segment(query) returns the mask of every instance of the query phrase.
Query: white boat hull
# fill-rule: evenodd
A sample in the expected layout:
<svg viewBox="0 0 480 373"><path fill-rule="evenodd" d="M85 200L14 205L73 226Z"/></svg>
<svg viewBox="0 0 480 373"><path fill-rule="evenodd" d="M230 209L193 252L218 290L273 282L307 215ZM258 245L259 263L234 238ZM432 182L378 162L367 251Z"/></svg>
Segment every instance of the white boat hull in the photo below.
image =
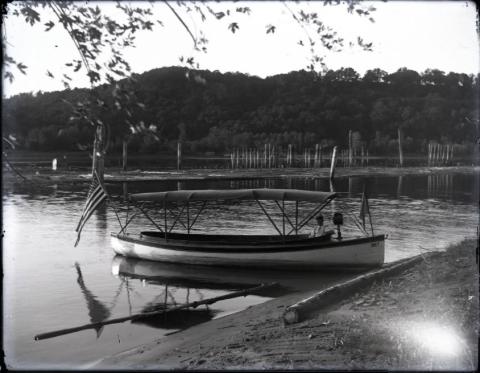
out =
<svg viewBox="0 0 480 373"><path fill-rule="evenodd" d="M152 242L142 240L140 236L122 235L112 235L111 241L113 249L116 253L124 256L164 262L203 265L280 268L340 267L358 267L379 266L384 263L384 236L379 236L367 238L359 238L339 241L334 238L317 244L308 240L301 244L290 243L286 245L278 244L255 247L245 251L239 250L237 245L233 250L226 246L224 251L217 247L209 248L205 244L197 250L192 245L178 244L171 240L159 240Z"/></svg>

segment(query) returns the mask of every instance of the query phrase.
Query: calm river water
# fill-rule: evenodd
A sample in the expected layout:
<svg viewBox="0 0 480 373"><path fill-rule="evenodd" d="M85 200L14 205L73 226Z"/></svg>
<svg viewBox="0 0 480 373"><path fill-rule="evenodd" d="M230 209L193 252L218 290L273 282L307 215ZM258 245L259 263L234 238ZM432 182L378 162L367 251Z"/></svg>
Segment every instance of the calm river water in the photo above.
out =
<svg viewBox="0 0 480 373"><path fill-rule="evenodd" d="M89 183L68 183L42 186L20 183L4 186L3 194L4 350L8 367L19 369L67 369L84 367L107 355L125 350L195 324L240 310L278 295L273 293L224 301L190 312L133 323L127 322L40 341L33 341L37 334L127 315L170 305L212 297L267 281L280 281L286 291L318 287L352 275L337 273L281 273L270 271L225 270L162 264L114 257L109 240L110 232L120 230L112 209L103 209L94 214L85 227L78 247L73 247L76 236L74 230L83 208ZM375 232L387 233L386 260L393 261L430 250L441 250L451 244L475 235L478 222L478 175L450 174L423 176L338 178L333 189L342 193L341 198L326 209L324 214L328 222L334 210L349 207L356 216L359 210L358 194L367 186ZM139 182L128 184L106 184L111 195L136 192L184 189L271 188L291 188L315 190L330 190L329 181L324 179L297 178L293 179L260 179L225 181ZM205 211L199 219L196 228L208 231L271 233L275 232L256 205L243 202L239 204L216 205ZM345 232L349 233L351 219L347 214ZM135 224L141 228L149 222L140 220ZM273 213L275 206L268 203L268 209Z"/></svg>

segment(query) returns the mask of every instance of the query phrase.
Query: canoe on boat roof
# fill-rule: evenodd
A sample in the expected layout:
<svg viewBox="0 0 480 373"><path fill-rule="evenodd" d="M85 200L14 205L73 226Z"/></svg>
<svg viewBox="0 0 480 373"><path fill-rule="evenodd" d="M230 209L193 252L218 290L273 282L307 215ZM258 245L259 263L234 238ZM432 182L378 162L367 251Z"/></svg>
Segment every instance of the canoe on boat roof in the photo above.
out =
<svg viewBox="0 0 480 373"><path fill-rule="evenodd" d="M246 189L224 190L187 190L131 194L130 197L132 201L156 201L177 202L218 200L265 200L288 201L304 201L321 203L336 197L336 193L312 191L289 189L270 189L265 188L261 189Z"/></svg>

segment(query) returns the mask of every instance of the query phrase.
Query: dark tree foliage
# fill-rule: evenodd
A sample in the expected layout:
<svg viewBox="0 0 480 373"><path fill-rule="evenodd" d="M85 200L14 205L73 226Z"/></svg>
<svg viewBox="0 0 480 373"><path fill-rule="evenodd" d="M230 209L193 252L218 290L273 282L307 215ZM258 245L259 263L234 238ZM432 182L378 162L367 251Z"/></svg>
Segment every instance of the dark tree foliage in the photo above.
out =
<svg viewBox="0 0 480 373"><path fill-rule="evenodd" d="M239 73L225 73L189 70L178 66L153 70L134 77L135 87L125 87L138 95L134 103L122 102L129 112L127 116L115 108L113 90L123 88L123 81L97 87L95 94L106 106L97 114L111 129L111 149L120 151L123 140L128 137L132 151L149 152L173 149L178 140L183 141L187 151L198 152L210 151L223 152L236 147L259 147L266 143L284 146L291 144L297 147L312 146L316 144L346 146L348 130L354 131L355 143L364 145L377 154L395 151L397 129L401 127L405 137L405 150L413 152L424 151L428 141L463 143L472 143L477 136L475 125L470 119L478 117L479 77L428 69L423 73L403 68L391 74L379 69L368 70L362 78L352 67L329 72L320 77L306 71L296 71L263 79ZM88 89L75 89L58 92L16 95L3 102L2 124L4 133L12 134L23 149L47 151L81 149L92 141L92 134L88 125L77 118L72 121L70 102L82 102L89 93Z"/></svg>

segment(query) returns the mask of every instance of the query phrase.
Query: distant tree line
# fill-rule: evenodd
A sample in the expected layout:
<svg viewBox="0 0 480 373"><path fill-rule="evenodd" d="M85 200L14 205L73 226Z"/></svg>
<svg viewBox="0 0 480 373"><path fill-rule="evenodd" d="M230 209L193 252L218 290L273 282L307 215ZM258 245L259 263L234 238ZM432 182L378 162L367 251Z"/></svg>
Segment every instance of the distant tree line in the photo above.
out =
<svg viewBox="0 0 480 373"><path fill-rule="evenodd" d="M182 141L185 152L224 152L241 147L261 147L264 143L301 148L317 144L346 146L348 131L352 129L354 146L365 146L373 154L388 154L396 151L397 128L402 128L404 149L408 152L425 152L429 141L462 144L467 148L473 144L478 131L474 118L478 118L479 76L429 69L422 73L404 68L390 74L380 69L368 70L362 78L353 68L343 68L318 76L304 70L268 77L264 79L239 73L225 73L170 67L156 69L134 76L134 83L121 81L96 88L95 97L102 102L101 120L109 125L110 152L121 151L123 141L129 141L129 151L148 153L175 149L177 141ZM63 91L47 93L24 93L3 100L2 127L3 133L12 135L23 149L41 151L65 151L84 150L93 140L93 128L79 116L72 114L74 107L78 115L78 103L89 94L88 89L68 89ZM111 90L131 89L142 104L117 101ZM112 110L117 105L123 105L124 111Z"/></svg>

